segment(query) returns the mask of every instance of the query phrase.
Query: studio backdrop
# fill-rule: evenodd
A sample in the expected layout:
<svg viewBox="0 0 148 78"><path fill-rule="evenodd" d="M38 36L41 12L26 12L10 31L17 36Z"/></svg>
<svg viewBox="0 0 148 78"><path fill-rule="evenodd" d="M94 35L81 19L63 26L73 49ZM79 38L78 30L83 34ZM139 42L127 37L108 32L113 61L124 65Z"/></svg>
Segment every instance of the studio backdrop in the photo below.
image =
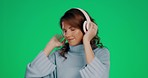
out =
<svg viewBox="0 0 148 78"><path fill-rule="evenodd" d="M63 32L60 28L59 21L62 15L69 9L75 7L81 8L87 11L95 21L99 27L99 31L98 35L99 35L103 44L109 49L111 62L110 69L110 78L148 78L148 0L1 0L0 3L0 78L24 78L26 67L26 65L34 59L40 51L44 49L49 40L56 34L60 34Z"/></svg>

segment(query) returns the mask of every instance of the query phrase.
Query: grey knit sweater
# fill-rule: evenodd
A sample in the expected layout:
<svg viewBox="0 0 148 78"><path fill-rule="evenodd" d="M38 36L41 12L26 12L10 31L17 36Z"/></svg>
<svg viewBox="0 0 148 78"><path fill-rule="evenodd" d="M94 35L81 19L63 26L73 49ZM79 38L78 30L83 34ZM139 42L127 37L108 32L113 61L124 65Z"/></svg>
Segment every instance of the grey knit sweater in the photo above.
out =
<svg viewBox="0 0 148 78"><path fill-rule="evenodd" d="M97 48L94 50L93 51L95 55L95 57L90 64L86 64L86 60L85 55L84 48L83 44L79 44L81 45L74 46L70 46L70 48L67 54L66 55L67 59L66 60L61 56L60 55L58 51L57 51L52 54L51 54L47 57L42 50L37 57L30 63L27 66L25 77L28 78L107 78L109 77L110 61L110 56L109 52L107 48Z"/></svg>

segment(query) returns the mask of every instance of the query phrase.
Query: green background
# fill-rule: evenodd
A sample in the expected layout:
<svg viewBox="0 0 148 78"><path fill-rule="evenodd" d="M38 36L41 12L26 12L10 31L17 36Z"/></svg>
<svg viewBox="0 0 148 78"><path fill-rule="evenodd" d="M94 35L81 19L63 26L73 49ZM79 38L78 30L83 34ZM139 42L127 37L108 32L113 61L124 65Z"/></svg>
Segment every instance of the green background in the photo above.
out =
<svg viewBox="0 0 148 78"><path fill-rule="evenodd" d="M85 9L95 20L99 27L99 34L101 38L101 42L108 47L111 55L111 61L110 78L148 78L148 39L148 0L96 0L98 1L92 0L53 0L1 0L0 3L0 78L23 78L26 70L26 65L34 59L41 50L43 50L47 43L53 35L62 33L59 25L59 21L60 17L64 14L64 12L73 7L77 7Z"/></svg>

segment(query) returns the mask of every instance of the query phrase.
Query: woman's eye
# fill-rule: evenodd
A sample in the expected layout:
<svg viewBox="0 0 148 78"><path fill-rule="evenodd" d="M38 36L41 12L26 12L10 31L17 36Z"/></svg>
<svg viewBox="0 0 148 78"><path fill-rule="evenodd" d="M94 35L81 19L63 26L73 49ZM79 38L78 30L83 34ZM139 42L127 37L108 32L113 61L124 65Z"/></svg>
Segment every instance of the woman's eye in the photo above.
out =
<svg viewBox="0 0 148 78"><path fill-rule="evenodd" d="M72 28L71 31L74 31L76 29Z"/></svg>

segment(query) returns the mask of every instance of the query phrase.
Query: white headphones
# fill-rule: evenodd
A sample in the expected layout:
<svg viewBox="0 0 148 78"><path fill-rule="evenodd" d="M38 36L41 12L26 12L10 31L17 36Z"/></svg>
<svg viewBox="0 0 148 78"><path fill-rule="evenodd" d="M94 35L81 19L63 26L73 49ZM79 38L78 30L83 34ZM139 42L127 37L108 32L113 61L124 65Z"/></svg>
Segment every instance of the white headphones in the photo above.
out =
<svg viewBox="0 0 148 78"><path fill-rule="evenodd" d="M88 31L89 25L91 22L91 20L89 16L84 10L80 8L75 8L81 11L84 15L86 19L86 21L84 21L83 25L83 29L86 34L87 29Z"/></svg>
<svg viewBox="0 0 148 78"><path fill-rule="evenodd" d="M85 34L87 30L88 32L89 27L90 22L91 24L91 20L89 16L83 9L79 8L74 8L77 9L82 12L86 19L86 21L84 21L83 26L83 30ZM64 32L63 34L65 34Z"/></svg>

